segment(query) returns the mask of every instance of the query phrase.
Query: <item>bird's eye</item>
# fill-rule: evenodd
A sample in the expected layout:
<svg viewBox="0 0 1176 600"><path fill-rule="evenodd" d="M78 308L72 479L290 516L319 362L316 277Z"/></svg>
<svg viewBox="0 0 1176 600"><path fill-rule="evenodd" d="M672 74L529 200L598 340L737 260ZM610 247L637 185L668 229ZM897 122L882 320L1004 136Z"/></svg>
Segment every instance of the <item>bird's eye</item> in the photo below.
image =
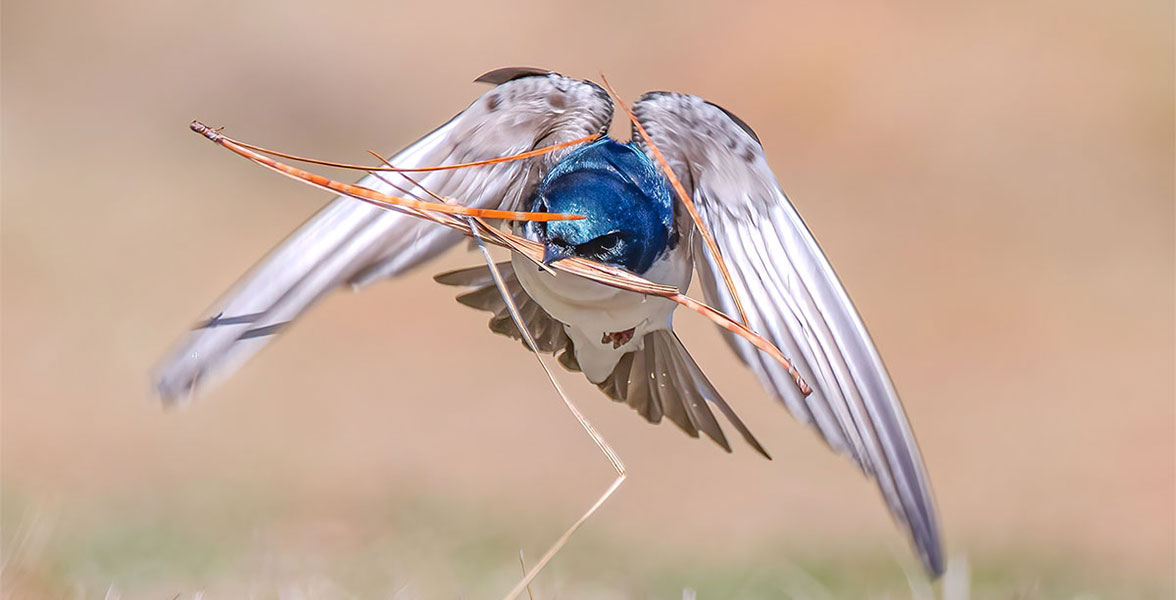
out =
<svg viewBox="0 0 1176 600"><path fill-rule="evenodd" d="M616 251L620 247L623 235L619 232L611 232L597 237L589 241L576 246L577 253L583 256L601 256L608 255Z"/></svg>

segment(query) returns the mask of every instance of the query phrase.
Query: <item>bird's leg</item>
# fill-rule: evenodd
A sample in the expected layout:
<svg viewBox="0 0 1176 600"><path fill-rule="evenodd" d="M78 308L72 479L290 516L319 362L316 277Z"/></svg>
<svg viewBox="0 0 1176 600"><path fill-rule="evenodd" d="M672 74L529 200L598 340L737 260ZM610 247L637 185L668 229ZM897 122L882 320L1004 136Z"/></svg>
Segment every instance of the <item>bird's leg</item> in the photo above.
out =
<svg viewBox="0 0 1176 600"><path fill-rule="evenodd" d="M483 255L496 286L507 307L512 319L526 344L531 349L564 403L585 431L606 457L618 475L601 496L591 505L587 511L568 528L504 598L512 600L518 596L576 532L620 486L627 476L624 465L616 453L570 399L556 379L540 353L507 288L479 232L479 225L472 220L468 219L472 233Z"/></svg>
<svg viewBox="0 0 1176 600"><path fill-rule="evenodd" d="M623 331L615 332L605 332L602 336L601 344L607 344L612 343L613 349L617 349L631 341L635 332L635 327Z"/></svg>

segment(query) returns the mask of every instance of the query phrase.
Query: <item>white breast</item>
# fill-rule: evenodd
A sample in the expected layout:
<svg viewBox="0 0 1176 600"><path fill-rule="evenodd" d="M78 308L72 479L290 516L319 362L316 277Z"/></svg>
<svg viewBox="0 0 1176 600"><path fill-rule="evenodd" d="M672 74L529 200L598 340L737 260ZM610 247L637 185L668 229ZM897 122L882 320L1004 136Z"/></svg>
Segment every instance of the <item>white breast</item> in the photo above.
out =
<svg viewBox="0 0 1176 600"><path fill-rule="evenodd" d="M519 281L528 294L552 316L563 323L575 346L575 354L581 368L590 381L598 384L607 377L625 353L642 347L645 334L660 329L670 329L672 314L678 304L663 298L646 296L613 288L562 271L555 275L541 271L527 259L515 254L511 260ZM659 258L643 276L651 281L675 286L683 290L688 288L692 275L691 245L682 240L676 247ZM626 331L631 328L635 330L632 340L614 349L612 341L601 341L609 333Z"/></svg>

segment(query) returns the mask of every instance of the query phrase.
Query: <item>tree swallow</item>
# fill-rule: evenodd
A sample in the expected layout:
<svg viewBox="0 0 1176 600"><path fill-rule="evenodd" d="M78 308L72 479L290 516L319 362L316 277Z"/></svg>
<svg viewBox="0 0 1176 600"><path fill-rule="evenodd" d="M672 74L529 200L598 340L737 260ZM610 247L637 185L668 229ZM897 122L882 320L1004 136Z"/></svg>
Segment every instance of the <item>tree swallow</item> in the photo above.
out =
<svg viewBox="0 0 1176 600"><path fill-rule="evenodd" d="M813 391L803 395L785 368L741 338L725 333L726 339L771 395L876 481L895 519L907 530L928 573L937 577L944 567L936 513L922 460L894 386L861 320L825 256L780 187L755 132L733 114L696 96L650 91L633 104L633 113L695 204L727 264L750 327L790 357ZM650 280L686 290L697 270L708 303L733 316L737 308L719 269L644 138L635 134L627 144L605 137L531 158L454 170L366 177L360 184L383 193L426 197L425 190L473 207L578 214L584 220L516 223L515 232L544 245L543 263L579 256L624 269ZM231 373L327 292L344 285L356 288L409 271L459 242L461 234L395 211L384 210L348 197L338 197L293 233L230 289L160 365L155 385L165 400L173 401ZM557 275L516 253L499 268L539 350L557 354L563 367L581 372L611 398L630 405L651 423L670 420L694 438L702 433L731 450L711 408L716 408L756 450L767 454L715 388L673 332L674 302L609 287L563 272ZM395 167L410 168L473 162L503 157L607 132L614 113L608 94L597 85L539 69L493 70L477 80L494 86L458 115L390 159ZM476 288L458 298L462 303L494 312L490 325L496 333L521 337L485 265L436 276L441 283Z"/></svg>

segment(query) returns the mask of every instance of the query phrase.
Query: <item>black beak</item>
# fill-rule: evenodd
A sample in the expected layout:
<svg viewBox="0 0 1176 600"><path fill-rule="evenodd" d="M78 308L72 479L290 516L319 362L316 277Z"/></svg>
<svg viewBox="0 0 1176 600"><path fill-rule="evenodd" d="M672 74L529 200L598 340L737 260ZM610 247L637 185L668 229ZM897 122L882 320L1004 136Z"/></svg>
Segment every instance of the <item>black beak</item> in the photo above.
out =
<svg viewBox="0 0 1176 600"><path fill-rule="evenodd" d="M563 244L555 243L549 241L544 248L544 255L541 262L546 265L550 265L555 262L573 256L572 247Z"/></svg>

